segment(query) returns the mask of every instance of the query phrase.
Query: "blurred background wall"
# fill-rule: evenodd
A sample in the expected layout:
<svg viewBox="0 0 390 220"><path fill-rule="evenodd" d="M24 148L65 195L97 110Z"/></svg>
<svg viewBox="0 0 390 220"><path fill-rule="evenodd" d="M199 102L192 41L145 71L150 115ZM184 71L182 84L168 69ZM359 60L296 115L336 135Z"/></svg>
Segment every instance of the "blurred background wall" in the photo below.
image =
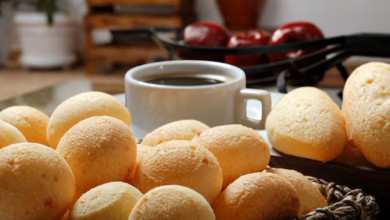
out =
<svg viewBox="0 0 390 220"><path fill-rule="evenodd" d="M390 33L389 17L390 1L386 0L315 0L268 0L265 5L261 15L258 19L258 23L260 27L269 28L275 28L284 23L293 20L308 20L318 25L327 37L332 36L357 33L362 32L375 32ZM206 20L211 20L222 23L223 19L214 0L196 0L196 9L199 19ZM85 5L85 0L65 0L60 2L70 9L70 13L73 14L80 23L80 36L82 36L82 30L81 28L83 15L88 11ZM105 42L110 37L108 33L103 30L97 31L94 35L97 41ZM17 39L13 43L13 48L18 48ZM80 37L80 47L82 47L82 37Z"/></svg>
<svg viewBox="0 0 390 220"><path fill-rule="evenodd" d="M390 33L389 17L390 1L386 0L312 0L268 0L265 5L262 14L259 18L259 25L262 27L276 27L286 22L293 20L306 20L311 21L319 26L323 31L326 36L331 36L361 32L381 32ZM212 0L197 0L196 8L200 19L207 19L222 22L222 18L214 1Z"/></svg>
<svg viewBox="0 0 390 220"><path fill-rule="evenodd" d="M267 0L265 4L261 15L258 20L258 25L263 28L275 28L286 22L294 20L308 20L320 27L326 37L359 33L365 32L378 33L390 33L389 16L390 0ZM213 20L219 22L223 22L223 18L219 12L216 3L212 0L196 0L196 7L199 19L204 19ZM389 58L353 57L346 62L355 63L367 62L374 60L379 61L390 62Z"/></svg>

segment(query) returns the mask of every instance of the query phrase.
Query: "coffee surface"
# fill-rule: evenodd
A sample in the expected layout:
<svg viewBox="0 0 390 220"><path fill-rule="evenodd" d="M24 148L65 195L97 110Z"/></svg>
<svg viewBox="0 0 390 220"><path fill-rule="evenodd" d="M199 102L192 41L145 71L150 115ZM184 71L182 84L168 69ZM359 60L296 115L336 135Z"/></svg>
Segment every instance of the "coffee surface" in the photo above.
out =
<svg viewBox="0 0 390 220"><path fill-rule="evenodd" d="M228 81L227 77L223 75L221 75L210 73L186 73L182 74L168 74L160 75L152 77L149 77L143 80L144 82L161 85L182 86L194 86L209 85L220 84L225 82Z"/></svg>

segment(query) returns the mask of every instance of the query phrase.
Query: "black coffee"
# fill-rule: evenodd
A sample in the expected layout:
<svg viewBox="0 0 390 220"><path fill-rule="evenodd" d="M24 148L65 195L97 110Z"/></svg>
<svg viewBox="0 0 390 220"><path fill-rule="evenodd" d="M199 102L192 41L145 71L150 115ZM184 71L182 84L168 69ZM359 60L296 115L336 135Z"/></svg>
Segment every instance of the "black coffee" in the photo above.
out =
<svg viewBox="0 0 390 220"><path fill-rule="evenodd" d="M190 86L211 85L218 84L226 82L228 80L226 76L217 74L209 73L188 73L182 74L178 73L180 74L168 74L160 75L152 77L149 77L143 80L144 82L161 85L182 86Z"/></svg>

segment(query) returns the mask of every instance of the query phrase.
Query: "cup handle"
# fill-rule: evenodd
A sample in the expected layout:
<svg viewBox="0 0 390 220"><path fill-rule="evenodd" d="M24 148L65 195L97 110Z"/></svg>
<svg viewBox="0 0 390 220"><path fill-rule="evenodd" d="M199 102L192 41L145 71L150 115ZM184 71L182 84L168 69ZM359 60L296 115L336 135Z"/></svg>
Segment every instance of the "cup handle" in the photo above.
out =
<svg viewBox="0 0 390 220"><path fill-rule="evenodd" d="M236 112L235 118L237 123L255 129L265 129L265 124L266 118L271 110L271 97L269 92L264 90L256 89L249 89L245 88L240 90L237 97ZM262 105L262 115L261 120L250 118L246 116L247 102L250 99L254 99L260 101Z"/></svg>

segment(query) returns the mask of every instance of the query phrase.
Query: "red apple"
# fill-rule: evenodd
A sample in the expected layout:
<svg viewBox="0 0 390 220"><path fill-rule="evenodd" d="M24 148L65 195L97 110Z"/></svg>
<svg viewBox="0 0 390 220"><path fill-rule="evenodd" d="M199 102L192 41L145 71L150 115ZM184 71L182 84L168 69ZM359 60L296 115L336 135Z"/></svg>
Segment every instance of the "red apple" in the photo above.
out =
<svg viewBox="0 0 390 220"><path fill-rule="evenodd" d="M271 35L267 32L263 30L259 29L250 29L242 32L238 32L233 35L229 40L227 47L241 47L257 45L267 45L270 39ZM255 65L268 62L267 54L226 54L225 57L225 62L235 65L240 66L244 66Z"/></svg>
<svg viewBox="0 0 390 220"><path fill-rule="evenodd" d="M308 40L311 40L324 38L322 31L314 24L310 22L306 21L293 21L284 24L277 29L274 33L272 37L269 42L269 44L273 44L290 43ZM303 55L311 53L318 50L323 47L317 48L311 48L291 50L282 52L278 52L268 53L269 61L273 62L282 60L295 58Z"/></svg>
<svg viewBox="0 0 390 220"><path fill-rule="evenodd" d="M196 45L215 46L225 46L228 40L229 40L230 34L227 29L223 26L215 22L211 21L199 21L190 24L186 26L182 33L181 37L184 42L190 44Z"/></svg>
<svg viewBox="0 0 390 220"><path fill-rule="evenodd" d="M211 21L200 21L189 24L182 32L181 37L182 41L187 44L209 46L226 46L227 42L230 38L230 34L228 30L223 26L215 22ZM209 53L195 52L191 50L182 49L178 49L177 54L183 59L196 59L203 60L224 61L224 54L220 53Z"/></svg>

